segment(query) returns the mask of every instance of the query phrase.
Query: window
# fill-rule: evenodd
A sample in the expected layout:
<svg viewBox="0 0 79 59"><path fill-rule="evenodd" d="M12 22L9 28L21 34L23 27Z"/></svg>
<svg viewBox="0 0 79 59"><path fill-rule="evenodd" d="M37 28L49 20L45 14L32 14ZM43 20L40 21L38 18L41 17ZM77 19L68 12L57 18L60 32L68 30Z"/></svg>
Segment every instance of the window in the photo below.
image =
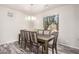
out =
<svg viewBox="0 0 79 59"><path fill-rule="evenodd" d="M34 16L25 16L25 19L29 21L37 20L36 19L36 17Z"/></svg>

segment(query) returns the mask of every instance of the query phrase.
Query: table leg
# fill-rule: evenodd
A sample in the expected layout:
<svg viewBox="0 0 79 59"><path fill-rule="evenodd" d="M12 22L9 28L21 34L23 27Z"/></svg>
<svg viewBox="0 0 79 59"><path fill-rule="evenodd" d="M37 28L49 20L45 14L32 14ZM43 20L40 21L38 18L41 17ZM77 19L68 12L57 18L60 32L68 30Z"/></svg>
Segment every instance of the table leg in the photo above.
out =
<svg viewBox="0 0 79 59"><path fill-rule="evenodd" d="M45 41L45 53L48 54L48 41Z"/></svg>

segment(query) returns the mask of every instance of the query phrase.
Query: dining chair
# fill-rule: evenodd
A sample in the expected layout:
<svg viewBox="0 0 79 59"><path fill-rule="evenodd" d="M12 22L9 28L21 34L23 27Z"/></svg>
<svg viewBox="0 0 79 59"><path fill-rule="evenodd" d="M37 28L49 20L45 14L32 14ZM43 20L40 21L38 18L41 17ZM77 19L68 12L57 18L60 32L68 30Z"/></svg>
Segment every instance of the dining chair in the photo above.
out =
<svg viewBox="0 0 79 59"><path fill-rule="evenodd" d="M31 48L32 50L31 45L32 47L31 42L31 40L30 31L25 31L25 42L26 40L25 45L25 49L27 46L30 50L31 51L32 51Z"/></svg>
<svg viewBox="0 0 79 59"><path fill-rule="evenodd" d="M37 51L35 52L38 53L38 48L37 37L37 33L35 32L30 32L31 43L32 47L31 45L32 49L34 45L35 46ZM33 49L32 50L33 52Z"/></svg>
<svg viewBox="0 0 79 59"><path fill-rule="evenodd" d="M44 35L50 36L51 34L50 35L51 31L49 30L45 30L43 31Z"/></svg>
<svg viewBox="0 0 79 59"><path fill-rule="evenodd" d="M53 34L54 36L53 40L48 43L48 47L51 48L52 48L52 53L56 53L57 55L57 42L58 36L58 32L54 32Z"/></svg>
<svg viewBox="0 0 79 59"><path fill-rule="evenodd" d="M31 42L32 47L36 47L36 53L40 52L39 51L40 44L38 42L37 36L37 32L30 32ZM32 48L32 50L33 50L33 49Z"/></svg>
<svg viewBox="0 0 79 59"><path fill-rule="evenodd" d="M19 38L21 47L24 48L25 46L24 47L25 43L25 31L24 30L20 30L20 35L19 33L20 37Z"/></svg>
<svg viewBox="0 0 79 59"><path fill-rule="evenodd" d="M38 35L43 35L45 33L43 31L45 30L38 29L37 32Z"/></svg>
<svg viewBox="0 0 79 59"><path fill-rule="evenodd" d="M44 32L47 30L38 29L37 34L40 35L49 35L49 31L48 33ZM44 50L45 49L44 44L46 42L42 42L38 41L42 47L42 54Z"/></svg>
<svg viewBox="0 0 79 59"><path fill-rule="evenodd" d="M30 32L28 31L24 32L26 33L26 37L25 38L27 39L27 43L30 43Z"/></svg>

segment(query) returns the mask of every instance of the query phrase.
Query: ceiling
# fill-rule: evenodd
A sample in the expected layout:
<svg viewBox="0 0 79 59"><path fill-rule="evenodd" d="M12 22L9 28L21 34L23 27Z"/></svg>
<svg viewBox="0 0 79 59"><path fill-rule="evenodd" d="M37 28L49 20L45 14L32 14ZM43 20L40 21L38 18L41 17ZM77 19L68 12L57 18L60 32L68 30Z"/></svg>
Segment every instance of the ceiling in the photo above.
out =
<svg viewBox="0 0 79 59"><path fill-rule="evenodd" d="M52 9L56 8L62 5L63 4L4 4L0 5L3 6L14 9L21 11L30 15L33 15L41 13L46 11Z"/></svg>

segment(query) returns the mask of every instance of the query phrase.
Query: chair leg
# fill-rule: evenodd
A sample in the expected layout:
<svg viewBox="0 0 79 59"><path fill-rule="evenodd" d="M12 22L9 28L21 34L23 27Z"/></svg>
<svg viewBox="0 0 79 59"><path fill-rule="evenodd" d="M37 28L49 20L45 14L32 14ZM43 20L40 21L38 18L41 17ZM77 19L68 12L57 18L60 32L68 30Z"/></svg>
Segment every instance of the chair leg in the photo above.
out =
<svg viewBox="0 0 79 59"><path fill-rule="evenodd" d="M42 55L43 53L43 45L42 47Z"/></svg>
<svg viewBox="0 0 79 59"><path fill-rule="evenodd" d="M20 35L20 47L22 48L23 43L23 39Z"/></svg>
<svg viewBox="0 0 79 59"><path fill-rule="evenodd" d="M57 55L57 45L55 45L55 51Z"/></svg>
<svg viewBox="0 0 79 59"><path fill-rule="evenodd" d="M22 49L26 50L25 49L25 42L23 40L22 45Z"/></svg>
<svg viewBox="0 0 79 59"><path fill-rule="evenodd" d="M24 45L24 49L26 49L26 42Z"/></svg>
<svg viewBox="0 0 79 59"><path fill-rule="evenodd" d="M54 47L52 47L52 54L54 54Z"/></svg>
<svg viewBox="0 0 79 59"><path fill-rule="evenodd" d="M42 55L44 52L44 46L42 46Z"/></svg>
<svg viewBox="0 0 79 59"><path fill-rule="evenodd" d="M25 49L25 44L24 40L21 40L21 44L20 44L22 49Z"/></svg>
<svg viewBox="0 0 79 59"><path fill-rule="evenodd" d="M26 42L27 44L26 38L24 44L24 49L26 49Z"/></svg>
<svg viewBox="0 0 79 59"><path fill-rule="evenodd" d="M20 44L20 33L19 35L19 39L18 43Z"/></svg>
<svg viewBox="0 0 79 59"><path fill-rule="evenodd" d="M21 47L22 49L22 39L20 45Z"/></svg>
<svg viewBox="0 0 79 59"><path fill-rule="evenodd" d="M29 49L32 53L33 52L32 48L34 47L32 45L30 41L29 45Z"/></svg>
<svg viewBox="0 0 79 59"><path fill-rule="evenodd" d="M32 53L32 47L33 46L29 45L29 49Z"/></svg>
<svg viewBox="0 0 79 59"><path fill-rule="evenodd" d="M36 53L38 54L39 50L39 47L37 45L37 49Z"/></svg>

